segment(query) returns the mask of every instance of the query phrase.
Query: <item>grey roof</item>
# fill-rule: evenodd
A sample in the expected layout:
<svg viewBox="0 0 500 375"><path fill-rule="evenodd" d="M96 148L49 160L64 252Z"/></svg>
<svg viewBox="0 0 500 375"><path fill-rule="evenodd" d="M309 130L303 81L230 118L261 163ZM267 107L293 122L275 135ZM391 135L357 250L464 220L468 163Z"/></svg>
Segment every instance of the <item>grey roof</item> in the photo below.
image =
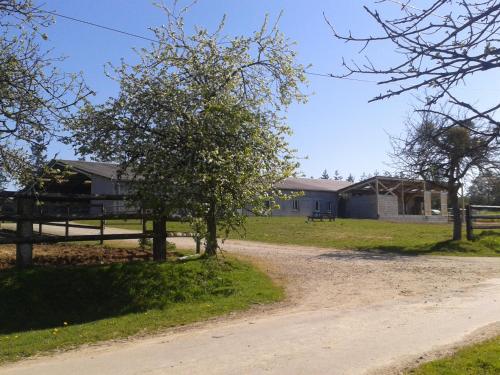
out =
<svg viewBox="0 0 500 375"><path fill-rule="evenodd" d="M287 190L304 191L326 191L335 192L352 184L347 181L331 180L323 179L301 178L287 178L282 182L277 184L276 187L279 189Z"/></svg>
<svg viewBox="0 0 500 375"><path fill-rule="evenodd" d="M118 179L119 165L115 163L101 162L88 161L72 160L55 160L54 162L66 165L77 171L87 174L99 176L111 179ZM132 179L131 175L125 172L120 179L124 181L128 181Z"/></svg>
<svg viewBox="0 0 500 375"><path fill-rule="evenodd" d="M277 189L300 191L326 191L335 192L352 184L350 182L344 181L320 179L302 178L288 178L276 185ZM53 162L63 164L68 166L75 170L86 174L95 175L111 179L118 179L117 173L119 169L119 165L115 163L72 160L56 160ZM121 177L121 180L126 181L130 181L132 178L131 174L124 173Z"/></svg>

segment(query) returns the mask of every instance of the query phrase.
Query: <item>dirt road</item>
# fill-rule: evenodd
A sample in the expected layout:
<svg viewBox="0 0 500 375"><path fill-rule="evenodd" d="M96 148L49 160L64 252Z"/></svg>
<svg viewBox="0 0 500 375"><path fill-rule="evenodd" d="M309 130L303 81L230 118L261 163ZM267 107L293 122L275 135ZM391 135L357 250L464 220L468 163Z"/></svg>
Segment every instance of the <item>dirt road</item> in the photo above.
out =
<svg viewBox="0 0 500 375"><path fill-rule="evenodd" d="M500 331L500 258L420 257L407 257L385 254L263 244L241 241L227 241L224 246L225 251L247 257L256 262L287 288L289 300L273 309L260 309L231 318L224 318L151 337L102 345L17 363L0 368L0 374L260 374L361 374L375 372L394 373L408 364L431 357L437 351L446 350L455 344ZM191 246L190 238L175 240L179 247Z"/></svg>

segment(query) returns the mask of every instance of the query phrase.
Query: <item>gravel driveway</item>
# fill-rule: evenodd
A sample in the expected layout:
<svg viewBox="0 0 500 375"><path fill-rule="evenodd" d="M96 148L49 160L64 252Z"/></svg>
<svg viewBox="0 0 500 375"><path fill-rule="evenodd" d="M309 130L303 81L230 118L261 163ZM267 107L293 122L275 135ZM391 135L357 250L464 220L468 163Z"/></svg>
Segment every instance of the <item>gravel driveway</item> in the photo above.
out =
<svg viewBox="0 0 500 375"><path fill-rule="evenodd" d="M248 258L266 270L276 281L284 284L288 292L288 300L271 308L257 307L249 312L169 331L155 336L105 344L13 364L0 368L0 374L259 374L337 374L396 373L407 366L451 350L458 345L500 332L500 258L442 257L411 257L386 254L290 246L281 246L242 241L227 241L224 245L225 252ZM179 247L191 247L191 239L174 239Z"/></svg>

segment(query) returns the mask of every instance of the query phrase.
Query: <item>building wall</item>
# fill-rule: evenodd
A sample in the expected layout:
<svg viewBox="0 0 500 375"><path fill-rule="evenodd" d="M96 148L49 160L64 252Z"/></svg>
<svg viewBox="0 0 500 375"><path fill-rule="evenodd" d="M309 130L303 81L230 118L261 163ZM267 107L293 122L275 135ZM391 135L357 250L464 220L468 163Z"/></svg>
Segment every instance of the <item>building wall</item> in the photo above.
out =
<svg viewBox="0 0 500 375"><path fill-rule="evenodd" d="M93 176L92 179L91 190L92 194L127 194L128 190L128 185L126 182L113 180L104 177L98 176ZM107 212L117 213L132 209L127 207L125 201L93 201L92 204L100 205L102 204ZM95 207L91 210L95 213L100 212L99 207Z"/></svg>
<svg viewBox="0 0 500 375"><path fill-rule="evenodd" d="M352 195L347 199L346 204L346 217L351 218L377 218L377 207L376 196L373 194L369 194L365 195Z"/></svg>
<svg viewBox="0 0 500 375"><path fill-rule="evenodd" d="M304 217L310 215L316 211L316 201L319 201L319 212L329 212L329 205L335 214L337 214L337 210L338 196L336 192L314 191L305 191L304 195L290 200L279 200L280 209L274 210L272 212L272 216L300 216ZM298 209L294 209L294 200L298 200Z"/></svg>

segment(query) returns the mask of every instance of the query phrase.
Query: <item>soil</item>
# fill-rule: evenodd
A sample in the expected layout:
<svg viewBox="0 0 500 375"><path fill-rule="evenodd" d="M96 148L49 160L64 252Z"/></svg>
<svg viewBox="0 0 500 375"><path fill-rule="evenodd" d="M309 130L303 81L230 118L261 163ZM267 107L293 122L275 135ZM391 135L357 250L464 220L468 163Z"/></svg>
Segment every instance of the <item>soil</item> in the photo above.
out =
<svg viewBox="0 0 500 375"><path fill-rule="evenodd" d="M58 244L52 244L34 245L33 260L35 266L56 266L79 265L93 265L135 261L152 260L152 253L150 249L143 250L139 248L125 247L111 247L95 245L81 245L60 243ZM15 245L0 245L0 270L13 267L15 266ZM178 254L170 252L168 254L173 257Z"/></svg>

